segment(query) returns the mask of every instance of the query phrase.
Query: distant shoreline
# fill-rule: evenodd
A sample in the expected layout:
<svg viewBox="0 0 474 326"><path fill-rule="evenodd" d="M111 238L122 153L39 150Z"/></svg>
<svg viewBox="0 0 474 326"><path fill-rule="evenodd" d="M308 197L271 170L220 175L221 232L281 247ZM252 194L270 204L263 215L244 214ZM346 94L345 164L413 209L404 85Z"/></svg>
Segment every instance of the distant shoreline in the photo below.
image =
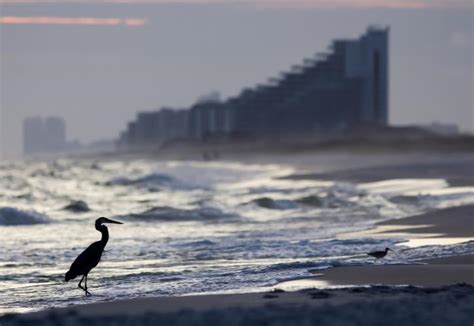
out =
<svg viewBox="0 0 474 326"><path fill-rule="evenodd" d="M349 136L344 136L318 140L303 138L282 140L269 138L265 139L253 138L230 139L226 138L210 138L199 140L177 140L162 144L145 144L127 148L120 148L112 150L45 154L26 156L25 159L35 159L52 160L66 157L84 159L130 159L191 160L214 161L221 161L245 159L255 156L316 155L324 155L342 153L380 155L394 154L433 153L474 153L474 135L464 134L445 136L430 134L415 137L403 135L387 135L374 133L368 135L364 134Z"/></svg>

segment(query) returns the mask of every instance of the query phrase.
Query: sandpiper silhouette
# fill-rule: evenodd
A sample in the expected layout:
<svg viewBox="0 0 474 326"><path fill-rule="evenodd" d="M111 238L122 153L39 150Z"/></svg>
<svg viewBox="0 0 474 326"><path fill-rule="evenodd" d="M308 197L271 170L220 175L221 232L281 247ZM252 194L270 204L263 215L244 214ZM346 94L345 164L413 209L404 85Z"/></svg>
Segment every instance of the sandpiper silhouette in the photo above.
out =
<svg viewBox="0 0 474 326"><path fill-rule="evenodd" d="M384 251L377 251L368 253L367 255L371 256L377 259L379 259L384 258L387 254L390 249L391 252L391 249L387 247Z"/></svg>

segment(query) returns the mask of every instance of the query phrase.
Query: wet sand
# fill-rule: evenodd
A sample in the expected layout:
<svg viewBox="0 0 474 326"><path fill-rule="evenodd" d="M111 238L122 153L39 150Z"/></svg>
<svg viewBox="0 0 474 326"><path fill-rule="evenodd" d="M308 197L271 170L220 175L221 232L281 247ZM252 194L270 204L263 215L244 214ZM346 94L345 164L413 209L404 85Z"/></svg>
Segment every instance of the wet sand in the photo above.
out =
<svg viewBox="0 0 474 326"><path fill-rule="evenodd" d="M470 325L472 321L472 308L474 304L474 287L465 283L451 286L435 288L397 287L376 286L326 290L310 289L294 292L285 292L277 291L264 293L150 298L143 298L75 306L68 308L50 309L42 312L19 315L9 315L0 317L0 322L3 326L24 325L85 325L89 326L96 325L365 325Z"/></svg>
<svg viewBox="0 0 474 326"><path fill-rule="evenodd" d="M427 287L435 287L463 283L474 285L474 255L461 256L433 259L418 262L421 264L405 265L382 265L360 266L340 267L323 270L315 270L314 273L321 274L313 279L315 285L325 284L329 286L358 285L409 285ZM309 280L306 283L308 286L311 282Z"/></svg>
<svg viewBox="0 0 474 326"><path fill-rule="evenodd" d="M443 209L419 215L396 220L391 220L383 222L377 224L377 227L384 227L388 226L393 227L391 231L381 231L388 235L399 232L415 234L440 234L435 237L445 237L452 238L456 237L463 238L474 238L474 205L466 205L462 206ZM415 228L412 226L418 226Z"/></svg>
<svg viewBox="0 0 474 326"><path fill-rule="evenodd" d="M339 239L354 239L363 237L384 238L391 238L396 237L406 239L406 242L401 243L403 246L414 247L426 245L444 245L461 243L470 241L474 241L474 205L465 205L463 206L453 207L429 212L419 215L398 219L394 219L378 223L371 229L347 233L338 235Z"/></svg>
<svg viewBox="0 0 474 326"><path fill-rule="evenodd" d="M382 325L469 325L472 321L472 308L474 304L474 287L465 283L451 286L434 288L400 287L358 287L328 290L308 289L295 292L286 292L276 291L264 293L171 297L146 298L81 305L68 308L50 309L42 312L19 315L9 315L0 317L0 322L3 326L22 325L163 325Z"/></svg>

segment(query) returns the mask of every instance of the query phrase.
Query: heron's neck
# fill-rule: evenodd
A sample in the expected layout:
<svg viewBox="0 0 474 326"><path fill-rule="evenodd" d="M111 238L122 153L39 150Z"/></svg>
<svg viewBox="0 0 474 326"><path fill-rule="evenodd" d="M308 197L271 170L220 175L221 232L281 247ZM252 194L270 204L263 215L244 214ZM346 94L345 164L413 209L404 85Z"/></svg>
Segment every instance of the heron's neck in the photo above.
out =
<svg viewBox="0 0 474 326"><path fill-rule="evenodd" d="M107 227L104 225L100 225L100 226L96 228L100 233L101 231L102 236L100 241L105 246L109 238L109 235Z"/></svg>

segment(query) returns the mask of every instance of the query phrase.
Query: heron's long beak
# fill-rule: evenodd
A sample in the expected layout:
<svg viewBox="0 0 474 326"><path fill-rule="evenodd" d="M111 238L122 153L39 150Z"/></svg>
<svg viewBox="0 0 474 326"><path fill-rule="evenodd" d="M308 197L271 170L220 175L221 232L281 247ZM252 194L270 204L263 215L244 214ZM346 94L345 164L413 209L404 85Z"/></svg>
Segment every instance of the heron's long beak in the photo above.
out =
<svg viewBox="0 0 474 326"><path fill-rule="evenodd" d="M106 218L105 217L105 221L102 223L108 223L119 224L123 224L122 222L116 221Z"/></svg>

